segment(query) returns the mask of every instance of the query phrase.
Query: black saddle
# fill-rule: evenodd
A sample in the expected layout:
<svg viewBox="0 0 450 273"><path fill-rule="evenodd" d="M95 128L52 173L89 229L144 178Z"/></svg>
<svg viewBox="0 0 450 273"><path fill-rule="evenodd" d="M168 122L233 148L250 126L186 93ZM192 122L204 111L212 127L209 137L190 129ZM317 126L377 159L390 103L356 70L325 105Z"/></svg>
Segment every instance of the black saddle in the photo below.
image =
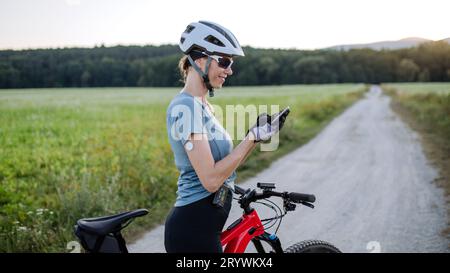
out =
<svg viewBox="0 0 450 273"><path fill-rule="evenodd" d="M115 253L117 252L126 253L128 252L125 241L122 236L120 231L133 221L136 217L140 217L148 214L148 210L144 209L138 209L131 211L125 212L114 215L92 218L86 218L78 220L74 228L75 235L78 237L82 245L87 252L111 252Z"/></svg>
<svg viewBox="0 0 450 273"><path fill-rule="evenodd" d="M148 214L148 210L144 209L139 209L130 211L108 216L81 219L77 221L77 225L82 228L98 235L104 235L117 232L126 227L129 221L134 219L134 218L143 216Z"/></svg>

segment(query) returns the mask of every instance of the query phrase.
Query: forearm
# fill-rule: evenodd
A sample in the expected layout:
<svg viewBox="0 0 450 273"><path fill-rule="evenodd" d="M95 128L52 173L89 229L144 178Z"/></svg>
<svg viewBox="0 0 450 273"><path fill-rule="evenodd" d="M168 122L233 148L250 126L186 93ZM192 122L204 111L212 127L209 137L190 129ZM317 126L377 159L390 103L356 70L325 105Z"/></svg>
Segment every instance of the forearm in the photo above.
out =
<svg viewBox="0 0 450 273"><path fill-rule="evenodd" d="M244 157L243 161L242 159L239 165L240 166L244 164L251 153L252 153L253 149L250 149L246 154ZM255 145L256 147L256 142Z"/></svg>
<svg viewBox="0 0 450 273"><path fill-rule="evenodd" d="M211 175L214 182L215 187L214 188L218 189L223 183L237 168L242 163L255 147L256 143L248 137L246 137L230 154L221 160L215 163Z"/></svg>

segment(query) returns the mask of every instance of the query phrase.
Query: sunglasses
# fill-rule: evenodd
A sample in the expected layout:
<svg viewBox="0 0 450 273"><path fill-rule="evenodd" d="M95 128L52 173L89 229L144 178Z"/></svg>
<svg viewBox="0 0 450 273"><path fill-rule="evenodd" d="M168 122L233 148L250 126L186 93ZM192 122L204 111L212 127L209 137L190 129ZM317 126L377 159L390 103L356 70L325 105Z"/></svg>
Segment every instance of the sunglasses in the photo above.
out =
<svg viewBox="0 0 450 273"><path fill-rule="evenodd" d="M217 61L219 67L224 68L222 69L227 69L231 67L233 63L233 61L231 58L218 55L210 55L205 52L197 51L192 51L192 53L199 54L201 55L197 55L196 54L197 58L194 58L194 60L203 55L204 56L208 56Z"/></svg>
<svg viewBox="0 0 450 273"><path fill-rule="evenodd" d="M215 60L217 61L219 67L224 68L222 69L227 69L231 67L233 63L233 60L227 57L225 57L217 55L207 55L207 54L203 52L203 54L209 56Z"/></svg>

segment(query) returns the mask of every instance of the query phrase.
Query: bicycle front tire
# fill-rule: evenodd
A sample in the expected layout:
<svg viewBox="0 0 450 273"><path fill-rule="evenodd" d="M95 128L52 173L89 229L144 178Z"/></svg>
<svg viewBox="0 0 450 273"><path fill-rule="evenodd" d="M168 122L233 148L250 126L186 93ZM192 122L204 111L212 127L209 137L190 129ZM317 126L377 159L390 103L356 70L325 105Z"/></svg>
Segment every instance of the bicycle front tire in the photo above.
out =
<svg viewBox="0 0 450 273"><path fill-rule="evenodd" d="M318 240L305 240L307 241L302 241L295 244L287 248L284 252L287 253L341 253L341 251L330 243L324 241Z"/></svg>

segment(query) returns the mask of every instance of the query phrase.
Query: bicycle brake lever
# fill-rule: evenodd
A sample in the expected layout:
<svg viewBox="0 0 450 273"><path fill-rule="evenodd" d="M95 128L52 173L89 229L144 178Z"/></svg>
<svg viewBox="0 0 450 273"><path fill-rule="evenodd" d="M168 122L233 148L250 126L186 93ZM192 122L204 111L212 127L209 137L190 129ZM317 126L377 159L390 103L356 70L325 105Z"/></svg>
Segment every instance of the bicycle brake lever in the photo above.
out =
<svg viewBox="0 0 450 273"><path fill-rule="evenodd" d="M312 208L310 209L314 209L315 206L310 203L302 201L300 202L299 203L303 205Z"/></svg>

